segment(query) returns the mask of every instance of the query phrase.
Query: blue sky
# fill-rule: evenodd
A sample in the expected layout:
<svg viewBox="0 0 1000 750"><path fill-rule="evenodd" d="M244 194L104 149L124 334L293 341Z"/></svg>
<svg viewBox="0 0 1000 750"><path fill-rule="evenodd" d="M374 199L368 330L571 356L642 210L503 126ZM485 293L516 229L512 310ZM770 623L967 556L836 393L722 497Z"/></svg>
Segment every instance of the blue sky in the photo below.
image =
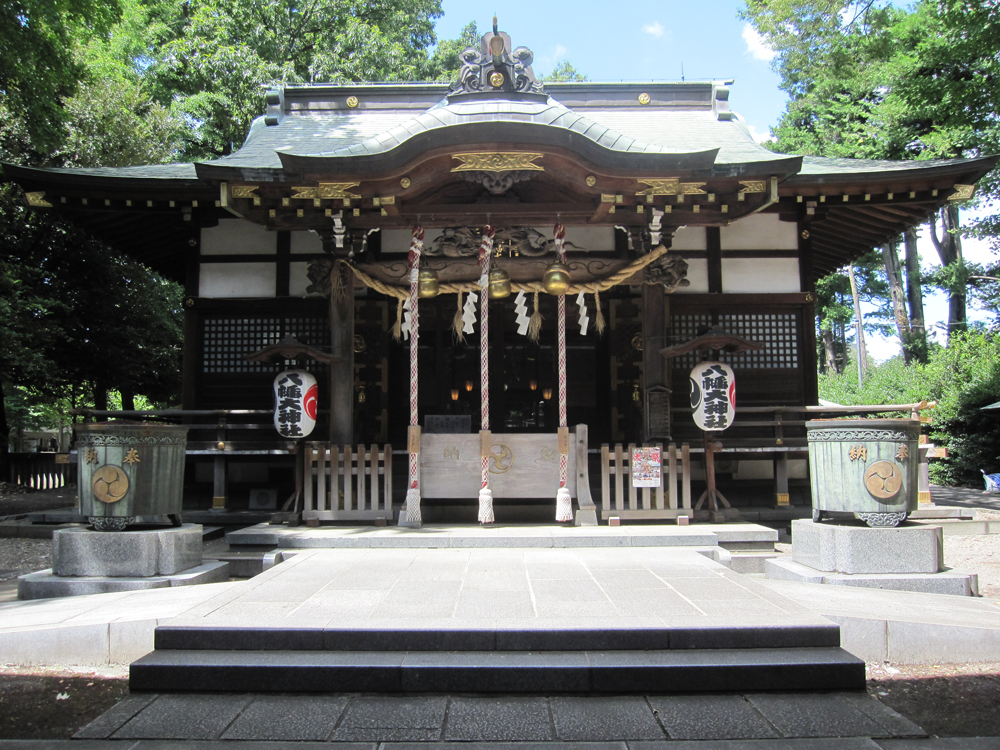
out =
<svg viewBox="0 0 1000 750"><path fill-rule="evenodd" d="M729 102L757 132L765 134L784 108L785 96L778 88L779 80L761 54L768 52L757 47L756 57L743 37L746 23L736 18L743 0L703 0L697 3L676 0L621 5L589 2L572 3L514 0L491 5L467 0L443 0L444 17L437 22L438 38L453 38L473 19L482 33L490 28L495 8L501 29L511 35L514 46L526 46L534 52L535 75L548 74L559 61L568 60L592 81L645 81L680 80L683 67L685 80L736 79Z"/></svg>
<svg viewBox="0 0 1000 750"><path fill-rule="evenodd" d="M510 0L490 6L468 0L442 0L444 15L437 23L438 38L456 38L464 26L474 20L482 34L491 27L495 8L501 30L509 33L515 46L525 46L533 51L535 75L548 74L560 61L567 60L592 81L648 81L681 80L682 68L685 81L734 79L730 97L731 108L745 119L757 139L765 139L785 108L786 97L779 87L780 79L771 69L771 52L763 46L747 22L737 18L744 0L702 0L696 3L671 0L642 4L555 3L542 0ZM947 301L941 293L925 297L925 316L930 327L947 319ZM881 361L898 353L897 339L868 338L869 352ZM991 255L985 242L968 240L964 241L966 259L984 263ZM922 262L926 267L937 262L937 256L928 238L920 243ZM969 319L985 319L989 317L969 307Z"/></svg>

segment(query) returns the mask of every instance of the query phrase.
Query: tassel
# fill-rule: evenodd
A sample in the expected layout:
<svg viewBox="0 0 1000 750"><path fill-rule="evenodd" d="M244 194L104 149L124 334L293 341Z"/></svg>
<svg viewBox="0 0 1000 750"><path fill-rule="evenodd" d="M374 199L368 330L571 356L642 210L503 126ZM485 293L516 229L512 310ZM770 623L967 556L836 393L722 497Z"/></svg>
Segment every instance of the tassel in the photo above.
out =
<svg viewBox="0 0 1000 750"><path fill-rule="evenodd" d="M402 321L404 301L401 297L398 301L396 315L396 319L392 329L392 335L394 340L398 342L401 341L402 335Z"/></svg>
<svg viewBox="0 0 1000 750"><path fill-rule="evenodd" d="M527 334L529 339L534 343L538 344L542 323L542 316L539 310L539 292L535 291L533 295L533 312L530 318Z"/></svg>
<svg viewBox="0 0 1000 750"><path fill-rule="evenodd" d="M419 489L415 487L408 489L406 496L406 509L405 518L407 526L420 526L422 522L421 514Z"/></svg>
<svg viewBox="0 0 1000 750"><path fill-rule="evenodd" d="M344 286L341 264L338 260L334 265L331 271L330 283L331 291L331 299L339 301L344 300L346 296Z"/></svg>
<svg viewBox="0 0 1000 750"><path fill-rule="evenodd" d="M559 522L568 522L573 520L572 499L568 488L564 487L560 487L557 493L557 498L556 515L555 520Z"/></svg>
<svg viewBox="0 0 1000 750"><path fill-rule="evenodd" d="M463 291L457 292L457 308L453 318L452 324L453 332L455 339L458 343L464 343L465 337L462 329L464 325L463 310Z"/></svg>
<svg viewBox="0 0 1000 750"><path fill-rule="evenodd" d="M490 524L494 523L494 517L492 501L492 491L488 487L484 487L480 490L479 497L479 508L478 521L483 524Z"/></svg>
<svg viewBox="0 0 1000 750"><path fill-rule="evenodd" d="M600 296L600 291L595 291L594 295L596 311L595 328L599 336L606 330L606 323L602 312Z"/></svg>

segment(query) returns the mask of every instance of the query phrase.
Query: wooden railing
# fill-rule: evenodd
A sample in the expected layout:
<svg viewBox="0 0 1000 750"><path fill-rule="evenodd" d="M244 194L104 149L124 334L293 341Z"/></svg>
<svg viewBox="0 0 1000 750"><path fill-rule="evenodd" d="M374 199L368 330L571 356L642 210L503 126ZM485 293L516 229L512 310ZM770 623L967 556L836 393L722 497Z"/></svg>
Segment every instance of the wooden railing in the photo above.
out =
<svg viewBox="0 0 1000 750"><path fill-rule="evenodd" d="M333 446L324 442L306 442L304 446L303 508L302 519L306 521L348 521L385 519L388 523L393 517L392 484L392 449L390 445L376 446Z"/></svg>
<svg viewBox="0 0 1000 750"><path fill-rule="evenodd" d="M606 443L601 446L601 462L602 520L612 516L637 519L675 518L680 515L691 515L691 470L689 445L685 444L679 447L671 442L664 451L660 445L654 446L661 448L661 481L659 486L654 488L636 488L632 482L632 454L637 446L631 443L625 451L621 444L616 444L613 449Z"/></svg>
<svg viewBox="0 0 1000 750"><path fill-rule="evenodd" d="M56 489L75 482L77 465L59 461L68 459L68 454L46 453L8 453L9 482L37 490Z"/></svg>

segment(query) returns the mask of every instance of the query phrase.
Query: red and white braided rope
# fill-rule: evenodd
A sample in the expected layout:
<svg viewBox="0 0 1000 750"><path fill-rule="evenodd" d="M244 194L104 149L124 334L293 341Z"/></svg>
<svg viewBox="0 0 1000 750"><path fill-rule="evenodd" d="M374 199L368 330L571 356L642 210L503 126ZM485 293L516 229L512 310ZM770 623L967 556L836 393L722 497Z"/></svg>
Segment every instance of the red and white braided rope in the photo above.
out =
<svg viewBox="0 0 1000 750"><path fill-rule="evenodd" d="M489 395L489 275L493 244L494 229L489 225L485 225L483 231L483 236L479 254L480 270L480 313L481 317L480 334L481 400L481 430L490 430ZM489 485L488 456L482 456L482 466L481 487L486 489Z"/></svg>
<svg viewBox="0 0 1000 750"><path fill-rule="evenodd" d="M567 392L566 331L565 325L566 317L566 306L565 295L558 295L557 343L558 369L558 396L559 428L567 427ZM560 224L556 224L554 228L555 250L558 261L565 263L565 228ZM565 487L568 479L568 454L560 453L560 487Z"/></svg>
<svg viewBox="0 0 1000 750"><path fill-rule="evenodd" d="M408 263L410 270L410 293L409 297L410 317L410 425L415 427L419 425L418 412L418 349L419 327L418 304L418 284L420 256L423 250L424 230L419 226L415 225L408 258ZM418 454L411 452L409 456L409 489L418 489Z"/></svg>

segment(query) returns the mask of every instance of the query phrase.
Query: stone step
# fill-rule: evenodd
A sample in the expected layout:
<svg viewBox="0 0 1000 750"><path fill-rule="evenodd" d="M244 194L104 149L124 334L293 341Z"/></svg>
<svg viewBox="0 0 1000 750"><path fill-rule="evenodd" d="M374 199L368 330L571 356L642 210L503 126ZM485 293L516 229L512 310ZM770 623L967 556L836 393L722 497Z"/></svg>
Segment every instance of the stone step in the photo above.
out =
<svg viewBox="0 0 1000 750"><path fill-rule="evenodd" d="M735 551L731 552L730 569L737 573L744 574L764 574L767 560L775 559L781 557L782 553L777 552L773 550L767 551Z"/></svg>
<svg viewBox="0 0 1000 750"><path fill-rule="evenodd" d="M840 630L836 623L803 625L744 625L740 627L682 626L659 628L566 628L562 629L498 628L411 629L395 628L284 628L159 626L154 633L156 650L240 651L385 652L414 651L465 651L488 652L548 651L677 650L737 648L743 649L810 648L836 647L840 645Z"/></svg>
<svg viewBox="0 0 1000 750"><path fill-rule="evenodd" d="M510 693L686 693L716 691L747 691L862 690L865 686L865 662L839 648L782 648L774 649L702 649L680 650L502 652L490 651L396 651L392 652L156 650L130 666L131 692L241 692Z"/></svg>

